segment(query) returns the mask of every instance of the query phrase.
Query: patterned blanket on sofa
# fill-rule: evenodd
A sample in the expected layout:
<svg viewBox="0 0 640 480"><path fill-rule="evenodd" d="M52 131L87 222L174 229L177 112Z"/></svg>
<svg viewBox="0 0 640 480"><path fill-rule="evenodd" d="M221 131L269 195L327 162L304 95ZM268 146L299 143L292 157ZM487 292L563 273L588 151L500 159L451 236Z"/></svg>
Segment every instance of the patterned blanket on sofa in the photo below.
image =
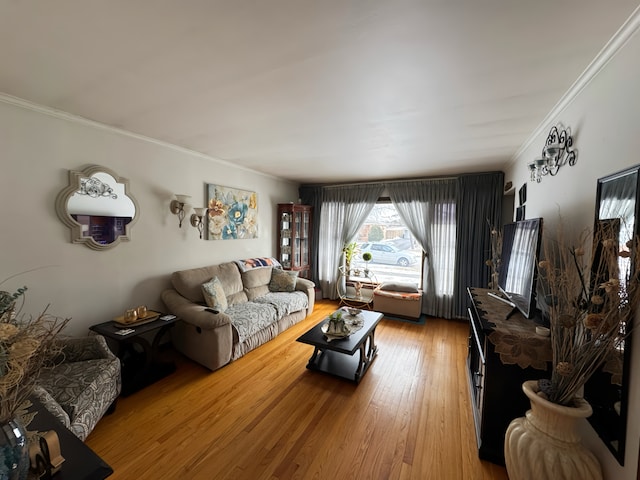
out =
<svg viewBox="0 0 640 480"><path fill-rule="evenodd" d="M279 319L291 313L306 309L308 305L308 297L303 291L295 291L293 292L272 292L260 297L254 299L254 302L264 304L271 304L276 310Z"/></svg>
<svg viewBox="0 0 640 480"><path fill-rule="evenodd" d="M252 301L231 305L225 312L231 319L231 323L238 333L238 341L241 343L259 331L267 327L286 315L307 308L308 304L308 296L303 292L298 291L294 292L273 292L257 298Z"/></svg>

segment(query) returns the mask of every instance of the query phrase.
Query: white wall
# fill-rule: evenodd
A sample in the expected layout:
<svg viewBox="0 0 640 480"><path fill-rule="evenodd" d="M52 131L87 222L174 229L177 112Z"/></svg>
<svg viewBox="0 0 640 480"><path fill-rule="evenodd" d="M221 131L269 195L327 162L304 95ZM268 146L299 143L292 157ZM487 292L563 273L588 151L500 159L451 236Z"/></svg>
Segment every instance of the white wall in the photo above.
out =
<svg viewBox="0 0 640 480"><path fill-rule="evenodd" d="M70 334L85 335L90 325L109 320L127 309L143 303L153 309L163 309L160 294L168 285L171 271L255 256L276 256L275 224L276 203L298 200L297 184L252 172L206 157L63 116L52 115L0 101L0 188L2 203L0 210L0 282L15 274L36 269L0 284L0 290L13 290L24 285L28 286L24 313L37 314L49 303L49 313L72 318L67 330ZM129 180L131 192L139 204L140 216L131 230L131 241L121 243L109 251L94 251L83 245L70 243L70 231L55 214L55 197L68 183L68 171L82 169L91 164L103 165ZM194 206L205 206L205 183L212 183L258 192L259 239L207 241L199 239L197 230L186 221L182 229L178 229L178 217L169 213L169 203L174 193L191 194Z"/></svg>
<svg viewBox="0 0 640 480"><path fill-rule="evenodd" d="M523 183L527 182L526 218L543 217L547 231L552 229L558 222L559 211L566 232L576 232L593 225L595 205L596 183L598 178L640 163L640 94L638 88L640 76L640 35L635 33L629 41L565 108L559 112L526 149L516 158L514 164L507 170L505 181L512 181L518 190ZM640 431L640 411L636 408L640 403L640 328L633 335L634 346L632 355L630 404L625 467L620 466L585 420L583 428L587 445L599 458L603 466L606 479L625 480L636 479ZM577 163L574 167L564 166L555 177L544 177L541 183L528 182L527 163L540 155L550 127L559 122L572 129L574 136L574 144L578 152Z"/></svg>

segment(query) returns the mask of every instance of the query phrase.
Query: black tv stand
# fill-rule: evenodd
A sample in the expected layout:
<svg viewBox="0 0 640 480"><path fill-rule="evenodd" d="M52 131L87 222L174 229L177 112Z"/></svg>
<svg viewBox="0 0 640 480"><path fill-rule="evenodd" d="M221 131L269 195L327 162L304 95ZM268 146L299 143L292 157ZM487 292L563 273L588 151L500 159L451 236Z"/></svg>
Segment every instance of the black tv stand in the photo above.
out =
<svg viewBox="0 0 640 480"><path fill-rule="evenodd" d="M472 305L469 311L470 328L467 363L467 369L472 408L476 430L479 457L504 466L504 436L509 423L515 418L523 416L530 407L530 403L522 391L522 383L527 380L533 380L549 377L549 368L551 357L550 337L541 337L535 333L536 320L525 318L518 309L510 309L509 305L495 299L488 289L470 288L468 290ZM532 348L536 349L533 357L511 355L503 352L527 351ZM522 339L527 348L518 349L518 339Z"/></svg>

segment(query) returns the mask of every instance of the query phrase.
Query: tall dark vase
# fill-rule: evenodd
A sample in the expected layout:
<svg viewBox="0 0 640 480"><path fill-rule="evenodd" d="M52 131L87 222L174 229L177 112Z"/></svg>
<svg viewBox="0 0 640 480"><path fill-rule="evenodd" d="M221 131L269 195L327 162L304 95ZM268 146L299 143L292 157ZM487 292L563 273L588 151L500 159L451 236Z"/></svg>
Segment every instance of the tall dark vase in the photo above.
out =
<svg viewBox="0 0 640 480"><path fill-rule="evenodd" d="M0 480L26 480L29 472L29 462L28 445L26 431L22 423L17 417L4 424L0 425Z"/></svg>

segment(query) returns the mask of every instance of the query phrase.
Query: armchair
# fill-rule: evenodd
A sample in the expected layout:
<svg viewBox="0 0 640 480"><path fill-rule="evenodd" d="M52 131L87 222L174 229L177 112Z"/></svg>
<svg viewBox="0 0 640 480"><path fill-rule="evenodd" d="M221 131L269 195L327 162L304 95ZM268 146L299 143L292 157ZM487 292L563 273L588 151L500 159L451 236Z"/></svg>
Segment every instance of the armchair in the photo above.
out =
<svg viewBox="0 0 640 480"><path fill-rule="evenodd" d="M104 414L111 408L115 408L115 402L121 390L121 367L119 359L110 351L103 336L96 335L80 338L67 338L59 340L62 344L61 361L56 361L54 368L44 369L37 381L34 394L53 415L79 438L84 441Z"/></svg>

